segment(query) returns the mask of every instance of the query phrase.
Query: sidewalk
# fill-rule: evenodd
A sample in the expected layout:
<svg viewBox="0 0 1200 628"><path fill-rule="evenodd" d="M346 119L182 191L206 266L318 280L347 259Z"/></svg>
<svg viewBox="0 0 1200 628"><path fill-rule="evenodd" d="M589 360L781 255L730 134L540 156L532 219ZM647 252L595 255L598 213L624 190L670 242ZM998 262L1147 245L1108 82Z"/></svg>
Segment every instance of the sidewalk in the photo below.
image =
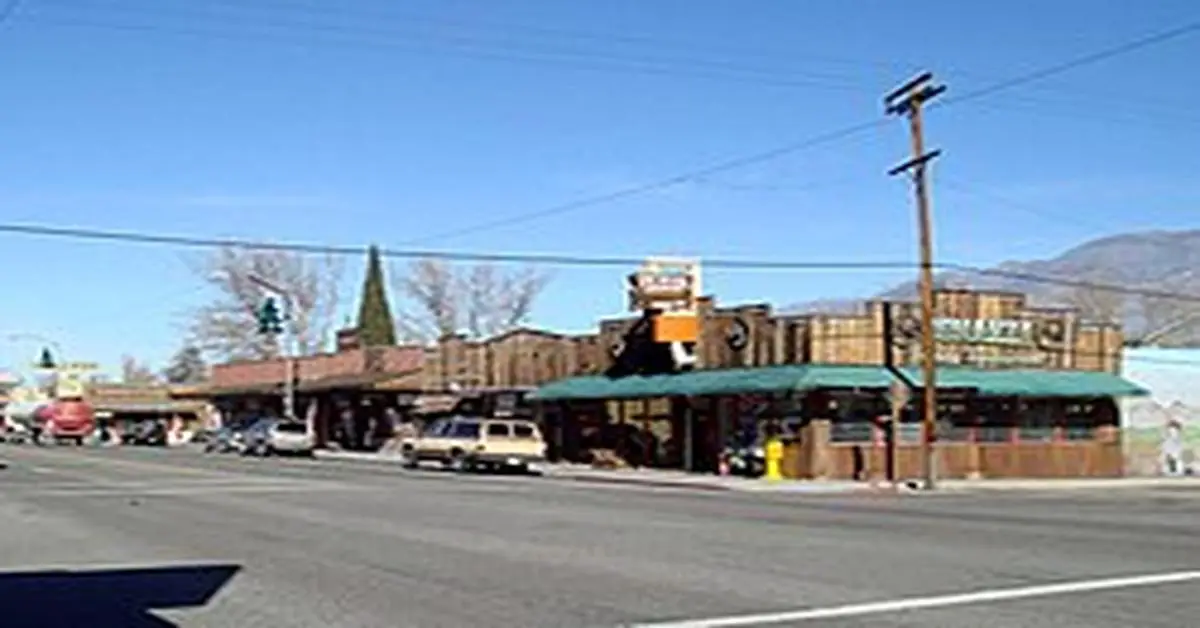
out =
<svg viewBox="0 0 1200 628"><path fill-rule="evenodd" d="M398 453L386 453L343 451L334 450L316 449L313 455L318 459L338 460L384 464L389 464L400 465L404 458Z"/></svg>
<svg viewBox="0 0 1200 628"><path fill-rule="evenodd" d="M697 490L772 493L833 494L841 493L868 492L872 490L867 484L842 481L798 481L784 480L772 482L767 480L653 469L632 469L610 470L598 469L583 465L556 464L545 466L545 476L587 483L620 484L673 488L684 488Z"/></svg>
<svg viewBox="0 0 1200 628"><path fill-rule="evenodd" d="M883 482L876 484L838 480L784 480L773 482L765 480L655 469L629 469L609 470L574 464L547 464L540 468L544 476L561 480L598 484L618 484L711 491L728 491L756 493L824 494L873 493L929 494L920 489L921 481L916 479L893 487ZM1200 489L1200 476L1178 477L1138 477L1116 478L939 480L933 494L961 494L977 492L1017 492L1110 490L1165 487ZM377 453L318 450L315 455L319 459L337 460L401 466L403 458L397 453Z"/></svg>
<svg viewBox="0 0 1200 628"><path fill-rule="evenodd" d="M1180 476L1178 477L1138 477L1104 478L1050 479L991 479L969 480L943 480L937 483L938 490L950 492L998 491L1103 490L1107 489L1172 488L1200 489L1200 476Z"/></svg>

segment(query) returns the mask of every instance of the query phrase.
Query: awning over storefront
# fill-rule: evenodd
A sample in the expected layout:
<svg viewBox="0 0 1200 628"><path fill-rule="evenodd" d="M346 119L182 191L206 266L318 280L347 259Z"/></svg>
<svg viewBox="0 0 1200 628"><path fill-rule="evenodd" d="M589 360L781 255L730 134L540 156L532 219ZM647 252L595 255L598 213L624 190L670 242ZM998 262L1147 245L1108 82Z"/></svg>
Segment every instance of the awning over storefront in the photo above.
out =
<svg viewBox="0 0 1200 628"><path fill-rule="evenodd" d="M803 391L827 388L888 388L892 378L883 367L856 365L822 365L807 364L748 368L700 370L685 373L615 378L598 375L573 377L545 385L530 394L530 400L563 400L639 398L679 396L695 396Z"/></svg>
<svg viewBox="0 0 1200 628"><path fill-rule="evenodd" d="M700 370L685 373L617 378L596 375L573 377L544 385L530 395L530 399L540 401L722 395L800 392L821 389L889 389L895 377L882 366L803 364L748 368ZM938 388L973 390L988 396L1059 397L1122 397L1147 395L1148 391L1116 375L1103 372L1029 369L1009 370L946 367L938 369ZM921 383L921 371L915 368L903 368L903 372L909 381Z"/></svg>
<svg viewBox="0 0 1200 628"><path fill-rule="evenodd" d="M1046 397L1127 397L1148 395L1149 391L1115 374L1095 371L1033 369L983 369L944 367L937 369L937 388L972 389L983 395L998 396ZM909 367L902 370L910 381L920 384L922 376L921 369Z"/></svg>

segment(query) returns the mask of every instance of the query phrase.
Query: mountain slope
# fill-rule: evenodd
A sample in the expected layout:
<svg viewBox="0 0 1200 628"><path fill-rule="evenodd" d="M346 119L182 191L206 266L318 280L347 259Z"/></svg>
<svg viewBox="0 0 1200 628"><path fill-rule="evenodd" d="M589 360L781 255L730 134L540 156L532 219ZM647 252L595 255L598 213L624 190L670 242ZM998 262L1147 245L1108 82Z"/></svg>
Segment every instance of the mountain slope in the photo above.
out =
<svg viewBox="0 0 1200 628"><path fill-rule="evenodd" d="M1086 242L1050 259L1006 262L992 269L1008 273L1182 294L1200 295L1200 230L1152 231L1114 235ZM937 274L937 285L1021 292L1029 295L1033 304L1041 306L1071 306L1080 308L1088 316L1099 319L1116 318L1125 325L1128 337L1137 338L1154 330L1176 329L1161 336L1162 344L1169 346L1200 345L1200 302L1151 298L1102 290L1070 287L1009 277L971 273L948 272ZM841 311L854 307L851 302L824 300L796 305L788 311ZM916 282L906 282L875 296L886 298L912 299L917 295ZM1189 322L1192 315L1196 315L1196 322Z"/></svg>

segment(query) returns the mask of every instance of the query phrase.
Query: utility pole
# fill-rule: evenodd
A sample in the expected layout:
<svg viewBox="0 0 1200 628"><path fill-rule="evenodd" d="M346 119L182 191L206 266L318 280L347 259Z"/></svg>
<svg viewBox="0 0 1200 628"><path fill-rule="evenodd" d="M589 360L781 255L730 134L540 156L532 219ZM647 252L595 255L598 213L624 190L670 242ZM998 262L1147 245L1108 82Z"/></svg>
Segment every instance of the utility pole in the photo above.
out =
<svg viewBox="0 0 1200 628"><path fill-rule="evenodd" d="M932 85L932 73L925 72L888 94L884 101L886 113L909 118L912 150L912 158L889 171L890 176L909 172L913 181L917 207L920 257L919 266L919 283L921 306L921 326L923 385L923 472L925 490L935 489L937 471L935 453L937 413L936 340L933 327L935 300L933 284L933 246L932 223L925 166L940 154L940 149L925 153L922 123L922 109L924 104L945 91L945 85Z"/></svg>

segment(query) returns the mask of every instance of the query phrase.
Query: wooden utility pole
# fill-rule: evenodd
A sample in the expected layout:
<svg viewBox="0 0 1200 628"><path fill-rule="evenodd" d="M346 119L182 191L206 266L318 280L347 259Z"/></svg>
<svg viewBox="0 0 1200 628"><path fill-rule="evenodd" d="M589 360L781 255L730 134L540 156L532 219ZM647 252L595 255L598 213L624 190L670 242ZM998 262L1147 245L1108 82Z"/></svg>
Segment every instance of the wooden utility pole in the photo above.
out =
<svg viewBox="0 0 1200 628"><path fill-rule="evenodd" d="M932 73L927 72L909 81L886 96L885 109L888 114L905 116L909 119L912 149L912 158L889 171L889 175L910 173L913 181L917 206L920 256L919 268L923 385L923 472L925 489L932 490L935 486L937 472L935 454L937 414L936 341L933 328L934 310L932 222L926 173L927 164L940 154L939 150L925 153L922 124L922 109L924 104L945 91L945 86L931 84Z"/></svg>

